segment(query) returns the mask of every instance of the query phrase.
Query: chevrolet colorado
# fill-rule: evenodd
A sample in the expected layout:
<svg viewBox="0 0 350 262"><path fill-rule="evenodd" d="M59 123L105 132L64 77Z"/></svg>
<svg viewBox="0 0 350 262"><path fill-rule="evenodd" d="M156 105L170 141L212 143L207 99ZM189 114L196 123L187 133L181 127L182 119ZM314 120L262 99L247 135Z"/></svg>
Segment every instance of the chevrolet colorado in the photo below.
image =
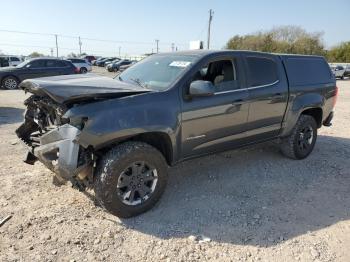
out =
<svg viewBox="0 0 350 262"><path fill-rule="evenodd" d="M113 79L94 75L74 75L26 80L19 85L23 90L32 94L26 101L25 121L16 131L17 135L29 148L25 162L32 165L38 159L59 176L70 181L77 189L93 188L97 199L103 207L113 214L122 217L131 217L149 210L161 196L167 183L167 168L181 161L199 156L275 139L280 142L282 154L293 159L302 159L308 156L314 148L317 136L317 129L324 125L330 127L337 95L336 81L324 57L264 53L245 51L188 51L153 55L134 65Z"/></svg>

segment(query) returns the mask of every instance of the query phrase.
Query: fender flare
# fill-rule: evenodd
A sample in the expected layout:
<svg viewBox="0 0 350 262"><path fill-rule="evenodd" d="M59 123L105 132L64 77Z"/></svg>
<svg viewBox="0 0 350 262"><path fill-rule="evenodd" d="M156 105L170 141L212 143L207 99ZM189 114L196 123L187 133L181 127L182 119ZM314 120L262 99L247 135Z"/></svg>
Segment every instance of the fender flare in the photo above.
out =
<svg viewBox="0 0 350 262"><path fill-rule="evenodd" d="M311 93L307 93L295 97L291 102L289 102L285 117L283 121L282 126L283 127L280 135L281 137L285 137L289 135L297 122L301 114L306 110L311 109L316 109L314 108L321 109L323 112L322 108L323 108L325 103L325 99L321 94Z"/></svg>

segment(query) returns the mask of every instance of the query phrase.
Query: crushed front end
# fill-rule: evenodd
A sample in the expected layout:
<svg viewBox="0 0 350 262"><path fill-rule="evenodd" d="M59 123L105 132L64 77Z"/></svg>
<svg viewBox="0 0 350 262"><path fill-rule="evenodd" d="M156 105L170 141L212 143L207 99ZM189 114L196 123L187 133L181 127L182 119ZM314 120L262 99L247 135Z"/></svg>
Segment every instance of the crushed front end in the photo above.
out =
<svg viewBox="0 0 350 262"><path fill-rule="evenodd" d="M80 134L83 127L85 119L81 119L73 123L68 119L64 119L64 113L69 109L65 106L57 103L48 97L33 95L24 102L27 108L25 115L25 121L16 131L17 136L21 139L28 148L28 152L24 161L29 164L33 164L38 160L64 180L69 180L75 186L81 190L92 183L93 153L89 150L83 147L77 143L77 138Z"/></svg>

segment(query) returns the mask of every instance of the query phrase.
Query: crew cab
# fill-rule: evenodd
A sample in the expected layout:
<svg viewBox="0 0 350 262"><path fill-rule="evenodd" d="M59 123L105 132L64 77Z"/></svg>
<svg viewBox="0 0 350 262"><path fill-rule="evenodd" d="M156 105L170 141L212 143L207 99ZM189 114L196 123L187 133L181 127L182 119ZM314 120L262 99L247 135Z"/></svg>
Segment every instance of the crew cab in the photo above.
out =
<svg viewBox="0 0 350 262"><path fill-rule="evenodd" d="M331 126L337 94L336 80L323 56L286 55L244 51L188 51L153 55L141 61L118 75L115 79L93 75L76 75L26 80L20 86L23 90L33 94L25 102L27 109L24 122L15 132L29 149L25 161L32 165L37 159L62 178L71 181L74 186L83 191L87 187L93 188L97 199L103 207L113 214L122 217L131 217L149 210L158 200L166 187L168 167L191 158L271 140L279 141L282 153L291 159L305 159L312 151L317 139L317 130L323 126Z"/></svg>

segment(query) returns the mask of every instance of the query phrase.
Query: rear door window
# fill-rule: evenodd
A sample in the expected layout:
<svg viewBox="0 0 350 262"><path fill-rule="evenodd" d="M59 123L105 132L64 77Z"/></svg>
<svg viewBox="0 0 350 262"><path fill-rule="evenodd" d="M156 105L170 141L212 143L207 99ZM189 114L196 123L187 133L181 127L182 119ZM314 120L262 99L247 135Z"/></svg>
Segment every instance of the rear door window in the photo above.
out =
<svg viewBox="0 0 350 262"><path fill-rule="evenodd" d="M62 61L56 60L55 63L55 67L66 67L67 65L68 64L64 61Z"/></svg>
<svg viewBox="0 0 350 262"><path fill-rule="evenodd" d="M272 59L265 57L248 56L246 57L246 61L248 72L248 85L249 87L253 87L267 85L275 83L278 79L278 73L277 66L276 62Z"/></svg>
<svg viewBox="0 0 350 262"><path fill-rule="evenodd" d="M318 57L290 57L286 56L284 60L289 82L291 86L306 85L315 84L328 83L332 80L332 76L329 65L327 63L324 58Z"/></svg>

